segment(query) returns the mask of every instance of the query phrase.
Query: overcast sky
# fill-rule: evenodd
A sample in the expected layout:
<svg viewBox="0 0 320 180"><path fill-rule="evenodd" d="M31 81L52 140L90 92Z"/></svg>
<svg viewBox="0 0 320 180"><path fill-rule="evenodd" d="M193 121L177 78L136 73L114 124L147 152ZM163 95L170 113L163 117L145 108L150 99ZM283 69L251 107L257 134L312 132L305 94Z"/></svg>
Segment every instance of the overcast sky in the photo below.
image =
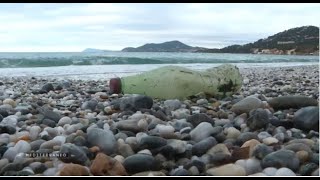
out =
<svg viewBox="0 0 320 180"><path fill-rule="evenodd" d="M211 48L219 48L234 44L243 44L257 40L294 27L309 25L319 26L320 10L320 4L313 3L303 4L226 4L221 3L197 4L183 3L175 4L140 4L120 3L112 4L108 3L72 4L49 4L33 3L19 4L9 3L5 4L0 3L0 52L45 52L60 51L67 52L82 51L85 47L114 50L120 50L126 47L136 47L148 43L159 43L174 40L178 40L192 46L199 46Z"/></svg>

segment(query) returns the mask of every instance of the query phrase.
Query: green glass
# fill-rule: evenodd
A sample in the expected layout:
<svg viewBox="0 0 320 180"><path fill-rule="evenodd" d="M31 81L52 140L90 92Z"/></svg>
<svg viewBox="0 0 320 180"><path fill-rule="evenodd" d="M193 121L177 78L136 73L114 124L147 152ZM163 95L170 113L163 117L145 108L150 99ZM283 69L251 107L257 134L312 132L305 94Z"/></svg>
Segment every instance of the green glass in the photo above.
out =
<svg viewBox="0 0 320 180"><path fill-rule="evenodd" d="M241 88L243 79L237 67L230 64L226 64L202 71L197 71L178 66L167 66L139 74L121 78L121 85L122 93L127 94L143 94L154 98L165 99L182 99L202 92L213 97L223 97L232 95Z"/></svg>

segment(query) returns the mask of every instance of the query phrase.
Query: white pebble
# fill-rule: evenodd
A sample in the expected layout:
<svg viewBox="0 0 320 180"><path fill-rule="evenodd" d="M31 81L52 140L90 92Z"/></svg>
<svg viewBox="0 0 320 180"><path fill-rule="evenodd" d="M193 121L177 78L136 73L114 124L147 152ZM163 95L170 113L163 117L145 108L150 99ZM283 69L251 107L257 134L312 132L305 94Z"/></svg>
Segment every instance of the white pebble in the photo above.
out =
<svg viewBox="0 0 320 180"><path fill-rule="evenodd" d="M296 174L290 169L284 167L279 169L278 169L276 173L275 172L275 176L296 176Z"/></svg>

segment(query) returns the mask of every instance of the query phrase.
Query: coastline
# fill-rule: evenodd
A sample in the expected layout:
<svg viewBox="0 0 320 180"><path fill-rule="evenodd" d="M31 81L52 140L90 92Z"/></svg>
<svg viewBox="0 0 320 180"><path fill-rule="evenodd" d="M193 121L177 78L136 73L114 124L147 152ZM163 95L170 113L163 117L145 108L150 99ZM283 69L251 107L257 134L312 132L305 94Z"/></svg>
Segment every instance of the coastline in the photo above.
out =
<svg viewBox="0 0 320 180"><path fill-rule="evenodd" d="M319 111L319 66L261 67L239 68L244 78L244 83L239 93L224 99L217 99L200 95L186 101L170 100L165 101L153 99L153 106L147 109L143 108L138 111L127 106L122 99L134 97L130 95L108 94L108 79L89 80L73 79L64 80L54 77L0 77L0 146L1 150L0 175L33 175L37 176L74 175L171 175L175 176L186 175L238 175L242 176L253 175L319 175L319 129L304 127L309 123L319 122L319 118L312 115ZM269 100L283 96L290 96L284 103L297 101L292 95L302 96L318 111L305 109L304 105L279 109ZM39 157L41 153L66 153L69 157ZM298 110L305 121L305 125L295 124ZM104 165L103 161L114 162L112 166ZM35 157L24 157L25 153L31 153ZM278 161L283 167L277 166ZM148 99L141 103L148 103ZM313 101L317 101L316 107Z"/></svg>

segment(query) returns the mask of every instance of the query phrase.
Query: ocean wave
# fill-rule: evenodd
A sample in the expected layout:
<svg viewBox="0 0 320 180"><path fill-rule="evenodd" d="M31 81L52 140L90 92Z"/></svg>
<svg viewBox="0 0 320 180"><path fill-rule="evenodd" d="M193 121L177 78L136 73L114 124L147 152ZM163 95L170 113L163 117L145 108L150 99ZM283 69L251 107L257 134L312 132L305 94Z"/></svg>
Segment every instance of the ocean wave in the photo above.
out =
<svg viewBox="0 0 320 180"><path fill-rule="evenodd" d="M274 56L267 58L255 58L241 59L237 58L233 59L227 58L202 58L198 56L197 58L187 57L157 57L146 58L140 57L123 57L113 56L109 57L103 56L95 56L63 57L52 57L14 58L15 57L8 58L4 58L0 56L0 68L8 68L31 67L45 67L64 66L97 65L104 65L145 64L182 64L205 63L268 63L301 62L318 62L318 58L296 58L280 57Z"/></svg>

